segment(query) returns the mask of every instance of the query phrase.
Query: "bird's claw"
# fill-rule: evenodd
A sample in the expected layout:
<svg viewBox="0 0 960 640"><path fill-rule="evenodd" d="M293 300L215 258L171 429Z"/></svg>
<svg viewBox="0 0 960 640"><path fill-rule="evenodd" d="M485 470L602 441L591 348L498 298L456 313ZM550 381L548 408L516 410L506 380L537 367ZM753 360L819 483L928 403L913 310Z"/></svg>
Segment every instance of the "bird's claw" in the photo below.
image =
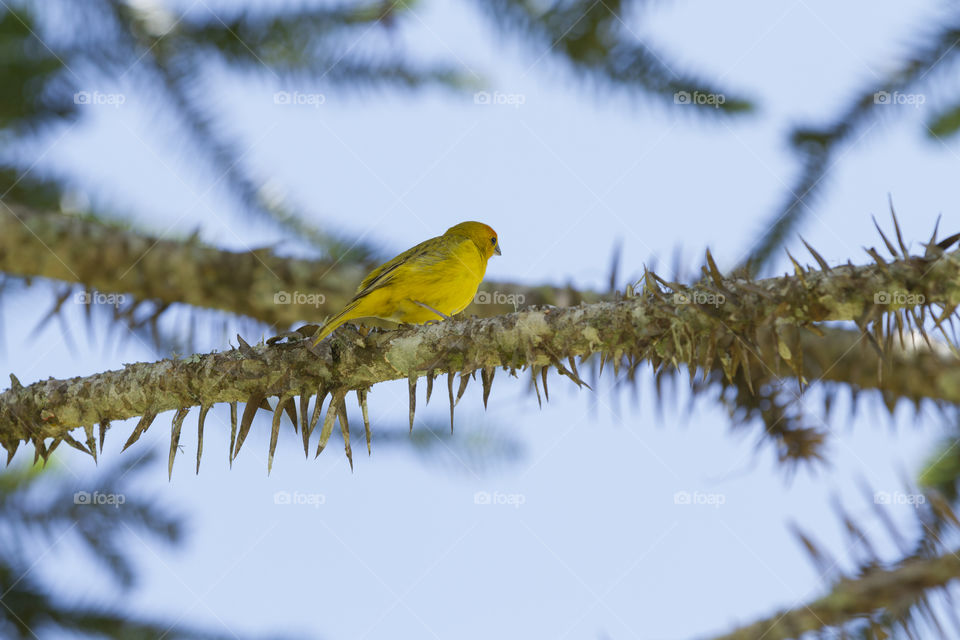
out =
<svg viewBox="0 0 960 640"><path fill-rule="evenodd" d="M267 339L266 343L271 345L279 342L285 339L289 342L298 342L312 337L320 327L314 324L307 324L293 331L287 331Z"/></svg>

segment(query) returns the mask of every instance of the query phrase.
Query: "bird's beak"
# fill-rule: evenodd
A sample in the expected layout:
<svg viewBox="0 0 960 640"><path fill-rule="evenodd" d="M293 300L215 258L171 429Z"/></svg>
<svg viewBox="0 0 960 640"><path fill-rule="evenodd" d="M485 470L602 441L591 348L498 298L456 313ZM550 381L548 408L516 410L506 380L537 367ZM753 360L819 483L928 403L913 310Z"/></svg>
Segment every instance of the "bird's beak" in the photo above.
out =
<svg viewBox="0 0 960 640"><path fill-rule="evenodd" d="M494 253L499 256L502 255L501 250L499 244L498 244L495 246Z"/></svg>

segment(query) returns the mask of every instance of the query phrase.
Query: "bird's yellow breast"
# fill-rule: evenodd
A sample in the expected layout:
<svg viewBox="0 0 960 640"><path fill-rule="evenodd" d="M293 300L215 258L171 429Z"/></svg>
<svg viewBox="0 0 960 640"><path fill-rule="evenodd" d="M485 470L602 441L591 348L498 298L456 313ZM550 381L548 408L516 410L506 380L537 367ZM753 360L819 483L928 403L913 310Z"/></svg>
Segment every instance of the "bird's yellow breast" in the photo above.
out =
<svg viewBox="0 0 960 640"><path fill-rule="evenodd" d="M430 252L412 256L397 267L390 283L369 292L362 300L362 304L356 311L356 317L365 315L407 323L419 323L441 319L430 307L448 316L461 312L472 302L485 273L486 261L472 241L466 240L445 248L439 255Z"/></svg>

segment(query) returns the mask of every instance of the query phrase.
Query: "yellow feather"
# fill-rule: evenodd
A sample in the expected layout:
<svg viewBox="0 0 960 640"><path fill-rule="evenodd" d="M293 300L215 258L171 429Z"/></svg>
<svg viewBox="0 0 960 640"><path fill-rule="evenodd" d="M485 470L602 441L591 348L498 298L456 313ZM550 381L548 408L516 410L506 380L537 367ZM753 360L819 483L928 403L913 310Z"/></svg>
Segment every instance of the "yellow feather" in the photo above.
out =
<svg viewBox="0 0 960 640"><path fill-rule="evenodd" d="M477 222L464 222L448 229L443 235L424 241L373 270L361 283L356 294L344 309L328 320L316 335L314 344L318 344L341 324L357 318L375 317L402 323L420 324L433 320L440 320L463 311L473 299L485 273L487 262L492 255L500 253L497 235L490 226Z"/></svg>

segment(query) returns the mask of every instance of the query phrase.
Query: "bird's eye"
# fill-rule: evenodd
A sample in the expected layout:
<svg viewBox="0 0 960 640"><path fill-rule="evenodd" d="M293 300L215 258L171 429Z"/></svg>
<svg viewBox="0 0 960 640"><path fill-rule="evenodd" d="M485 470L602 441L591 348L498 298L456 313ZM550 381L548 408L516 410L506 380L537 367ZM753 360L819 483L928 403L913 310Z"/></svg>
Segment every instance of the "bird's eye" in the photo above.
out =
<svg viewBox="0 0 960 640"><path fill-rule="evenodd" d="M497 241L497 238L491 238L491 243L492 245L496 245Z"/></svg>

